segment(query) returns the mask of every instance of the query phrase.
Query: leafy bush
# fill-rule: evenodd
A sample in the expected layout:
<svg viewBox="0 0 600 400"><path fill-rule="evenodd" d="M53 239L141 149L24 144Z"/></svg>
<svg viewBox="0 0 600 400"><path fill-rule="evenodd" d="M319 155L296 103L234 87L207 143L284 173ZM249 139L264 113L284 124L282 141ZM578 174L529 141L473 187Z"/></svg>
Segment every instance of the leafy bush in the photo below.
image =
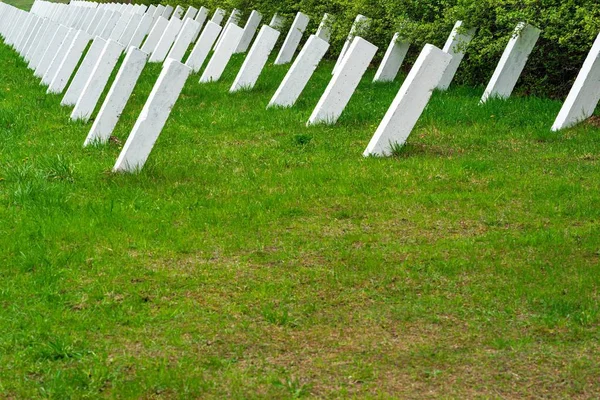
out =
<svg viewBox="0 0 600 400"><path fill-rule="evenodd" d="M373 19L370 28L363 36L380 47L377 57L381 58L394 32L398 31L413 43L408 61L405 65L406 70L426 42L442 47L456 20L463 20L466 27L477 27L477 33L470 46L456 78L457 83L472 85L485 85L490 78L504 48L518 22L524 21L542 29L540 38L532 54L520 81L518 91L527 94L562 96L568 91L596 36L600 31L600 2L595 0L343 0L183 0L178 4L199 6L203 5L213 10L218 6L228 10L235 8L246 11L246 17L252 9L260 10L267 22L276 11L285 17L288 28L296 12L301 11L312 17L308 32L314 32L323 14L327 12L336 17L333 27L332 46L328 55L333 58L338 54L356 15L360 13Z"/></svg>

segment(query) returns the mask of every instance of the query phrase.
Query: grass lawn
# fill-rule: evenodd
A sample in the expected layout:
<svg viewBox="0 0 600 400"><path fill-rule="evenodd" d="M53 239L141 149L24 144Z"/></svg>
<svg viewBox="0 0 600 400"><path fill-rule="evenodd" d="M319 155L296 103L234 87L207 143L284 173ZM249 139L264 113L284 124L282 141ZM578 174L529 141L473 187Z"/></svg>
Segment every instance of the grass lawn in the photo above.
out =
<svg viewBox="0 0 600 400"><path fill-rule="evenodd" d="M91 124L69 123L70 109L58 105L62 96L48 95L15 52L0 42L0 375L0 397L239 398L351 397L600 397L599 287L600 279L600 128L589 122L557 134L549 131L561 102L536 98L514 98L477 106L483 88L454 87L448 93L436 93L401 154L389 159L363 158L362 153L401 83L371 84L374 71L370 69L337 126L304 127L329 78L333 63L322 64L294 109L264 110L288 67L268 65L253 92L227 93L244 57L236 56L219 83L200 85L198 75L191 76L142 173L127 176L109 172L159 73L159 65L147 66L109 145L82 148Z"/></svg>

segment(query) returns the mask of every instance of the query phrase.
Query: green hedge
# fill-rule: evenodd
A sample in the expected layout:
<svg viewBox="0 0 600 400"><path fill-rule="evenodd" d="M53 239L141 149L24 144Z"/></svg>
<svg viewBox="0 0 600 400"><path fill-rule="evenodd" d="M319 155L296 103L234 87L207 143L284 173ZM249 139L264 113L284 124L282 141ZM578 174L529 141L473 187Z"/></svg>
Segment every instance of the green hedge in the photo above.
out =
<svg viewBox="0 0 600 400"><path fill-rule="evenodd" d="M286 16L289 24L298 10L311 16L310 32L314 32L323 13L327 12L336 16L330 57L335 57L339 51L355 16L360 13L373 19L371 28L364 36L380 47L378 57L382 56L394 32L399 31L414 43L405 67L408 68L424 44L429 43L442 47L456 20L463 20L466 26L472 26L478 29L456 78L457 83L472 85L486 85L517 22L525 21L543 30L519 83L518 92L526 94L564 96L570 87L584 59L600 29L600 2L596 0L298 0L181 0L178 4L199 6L203 5L213 10L218 6L228 10L235 8L246 11L246 17L253 8L262 12L266 21L276 12Z"/></svg>

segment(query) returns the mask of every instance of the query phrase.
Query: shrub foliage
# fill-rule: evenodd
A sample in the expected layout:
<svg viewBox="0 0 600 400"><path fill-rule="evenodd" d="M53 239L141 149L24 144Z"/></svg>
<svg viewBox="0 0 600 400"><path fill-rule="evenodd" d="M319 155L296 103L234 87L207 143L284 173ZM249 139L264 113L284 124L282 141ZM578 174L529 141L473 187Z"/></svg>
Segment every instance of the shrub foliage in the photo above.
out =
<svg viewBox="0 0 600 400"><path fill-rule="evenodd" d="M339 52L355 16L360 13L373 19L370 28L363 36L380 47L378 57L382 56L394 32L399 32L413 43L411 57L405 66L410 68L410 60L414 59L425 42L442 47L456 20L463 20L466 27L477 27L477 32L456 78L459 83L471 85L485 85L490 78L504 48L518 22L523 21L542 29L542 33L519 84L519 92L528 94L562 96L567 92L596 36L600 31L600 2L595 0L357 0L182 0L178 4L210 7L213 11L218 6L228 10L235 8L246 11L246 17L253 8L259 10L267 21L276 12L286 17L288 27L297 11L301 11L311 16L310 32L315 30L323 13L328 12L336 17L333 27L332 47L329 54L332 58Z"/></svg>

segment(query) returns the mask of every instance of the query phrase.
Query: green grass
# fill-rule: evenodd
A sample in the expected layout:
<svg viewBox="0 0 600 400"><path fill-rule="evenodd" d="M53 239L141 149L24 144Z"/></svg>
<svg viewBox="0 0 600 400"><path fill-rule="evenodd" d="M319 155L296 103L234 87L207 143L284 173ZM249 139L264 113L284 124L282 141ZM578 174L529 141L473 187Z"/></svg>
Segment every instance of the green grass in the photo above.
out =
<svg viewBox="0 0 600 400"><path fill-rule="evenodd" d="M200 85L196 74L190 78L141 174L112 174L110 170L159 72L159 66L148 66L109 144L83 149L82 144L91 124L69 123L70 109L59 106L61 96L48 95L13 51L0 44L0 378L1 398L144 398L447 397L598 397L600 366L598 287L600 272L600 129L588 123L557 134L548 131L561 103L537 98L514 98L477 106L483 88L456 88L435 95L405 147L393 159L362 158L362 152L401 84L370 84L374 72L370 69L337 125L305 128L305 123L329 79L332 63L322 64L294 109L264 110L287 68L268 65L255 90L231 95L227 92L243 59L236 56L219 83Z"/></svg>

